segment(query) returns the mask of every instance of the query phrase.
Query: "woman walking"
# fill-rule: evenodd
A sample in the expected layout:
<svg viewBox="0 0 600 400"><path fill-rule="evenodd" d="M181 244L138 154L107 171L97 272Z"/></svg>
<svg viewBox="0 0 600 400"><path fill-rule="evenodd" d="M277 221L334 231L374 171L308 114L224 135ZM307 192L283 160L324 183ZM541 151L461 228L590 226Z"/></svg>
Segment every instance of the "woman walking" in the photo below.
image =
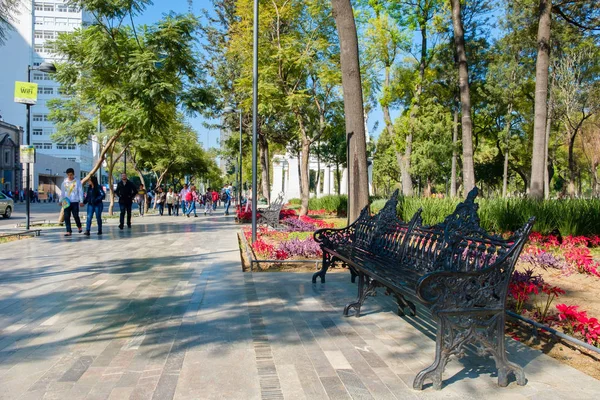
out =
<svg viewBox="0 0 600 400"><path fill-rule="evenodd" d="M166 195L161 187L159 187L158 189L157 187L156 200L156 204L159 211L160 216L163 216L164 211L164 207L166 199Z"/></svg>
<svg viewBox="0 0 600 400"><path fill-rule="evenodd" d="M198 194L194 185L193 184L191 188L189 191L186 195L186 197L187 217L189 218L192 211L194 212L194 217L197 217L196 210L196 203L199 199L198 198Z"/></svg>
<svg viewBox="0 0 600 400"><path fill-rule="evenodd" d="M102 235L102 220L101 216L103 209L103 201L105 197L105 193L99 184L96 176L92 176L90 180L90 185L88 186L84 202L87 206L87 210L86 231L83 235L90 236L90 231L94 214L95 214L98 227L98 235Z"/></svg>
<svg viewBox="0 0 600 400"><path fill-rule="evenodd" d="M174 201L173 205L174 209L174 214L175 216L179 216L179 212L181 201L180 195L178 193L174 193Z"/></svg>
<svg viewBox="0 0 600 400"><path fill-rule="evenodd" d="M140 216L144 216L146 202L147 200L147 192L145 188L144 189L144 184L140 184L135 200L138 205L139 212Z"/></svg>
<svg viewBox="0 0 600 400"><path fill-rule="evenodd" d="M172 214L174 202L175 195L173 191L173 188L171 187L168 192L166 196L166 202L168 210L168 215L171 216Z"/></svg>

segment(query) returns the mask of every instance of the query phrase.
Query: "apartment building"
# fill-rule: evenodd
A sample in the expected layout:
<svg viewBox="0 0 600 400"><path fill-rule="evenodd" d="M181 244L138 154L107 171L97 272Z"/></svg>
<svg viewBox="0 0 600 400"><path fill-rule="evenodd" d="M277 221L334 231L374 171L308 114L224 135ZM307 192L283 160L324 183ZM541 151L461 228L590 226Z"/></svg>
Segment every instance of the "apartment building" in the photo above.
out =
<svg viewBox="0 0 600 400"><path fill-rule="evenodd" d="M23 1L13 32L9 32L10 37L5 46L0 47L0 57L11 60L11 63L0 63L0 113L7 122L25 127L25 106L13 103L14 80L27 81L27 65L38 66L45 61L52 62L59 61L53 51L52 41L62 32L70 32L82 26L88 19L87 14L70 5L64 0L44 0L42 1ZM83 145L72 143L58 143L52 140L51 136L55 131L54 125L48 118L49 111L47 101L62 95L60 87L50 74L32 70L31 81L38 84L38 103L31 107L31 142L40 153L78 163L81 168L81 175L87 174L94 162L91 143Z"/></svg>

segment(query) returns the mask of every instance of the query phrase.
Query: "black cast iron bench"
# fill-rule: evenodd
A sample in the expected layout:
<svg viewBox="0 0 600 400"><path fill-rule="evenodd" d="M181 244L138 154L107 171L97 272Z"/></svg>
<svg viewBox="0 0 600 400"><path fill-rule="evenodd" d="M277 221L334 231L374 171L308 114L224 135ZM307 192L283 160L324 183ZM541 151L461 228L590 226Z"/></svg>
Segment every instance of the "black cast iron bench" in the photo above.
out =
<svg viewBox="0 0 600 400"><path fill-rule="evenodd" d="M280 193L276 199L269 204L268 208L260 209L259 208L260 216L257 224L264 224L271 227L275 228L279 226L279 222L280 214L284 204L284 194Z"/></svg>
<svg viewBox="0 0 600 400"><path fill-rule="evenodd" d="M507 386L509 373L514 373L518 385L524 385L526 381L522 367L507 361L504 338L506 301L509 283L515 264L532 228L534 217L508 239L489 234L480 227L475 200L478 192L476 187L444 222L433 226L423 226L420 211L407 223L396 218L397 192L393 195L379 214L371 217L365 209L355 223L344 229L326 229L315 232L315 238L320 244L323 251L323 268L313 276L313 283L319 275L323 282L328 268L335 262L341 262L350 268L353 280L358 276L358 298L344 308L344 316L354 309L357 318L366 298L376 293L377 287L383 287L397 299L399 316L409 307L411 316L416 314L415 301L429 309L437 325L436 354L432 365L418 373L413 384L414 389L421 390L425 379L431 379L436 390L441 388L443 371L450 355L464 356L465 345L476 344L479 355L489 354L494 358L498 369L498 385Z"/></svg>

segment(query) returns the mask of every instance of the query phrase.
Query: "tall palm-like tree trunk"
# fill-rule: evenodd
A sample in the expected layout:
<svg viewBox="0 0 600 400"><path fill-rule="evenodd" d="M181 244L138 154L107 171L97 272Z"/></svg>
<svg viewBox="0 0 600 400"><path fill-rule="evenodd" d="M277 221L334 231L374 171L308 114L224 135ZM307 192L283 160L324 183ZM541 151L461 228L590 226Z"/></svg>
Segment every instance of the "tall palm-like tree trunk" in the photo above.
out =
<svg viewBox="0 0 600 400"><path fill-rule="evenodd" d="M550 44L551 22L552 0L539 0L539 12L540 12L537 38L538 50L536 64L536 73L535 96L534 119L533 146L531 176L529 190L529 197L541 200L544 196L544 178L546 138L547 102L548 92L549 58Z"/></svg>
<svg viewBox="0 0 600 400"><path fill-rule="evenodd" d="M348 215L349 221L354 221L359 215L362 208L368 205L369 199L368 169L367 164L364 112L357 33L352 6L350 0L332 0L332 7L339 38L341 52L340 57L341 61L342 81L346 129L348 145L348 177L349 181L348 206Z"/></svg>
<svg viewBox="0 0 600 400"><path fill-rule="evenodd" d="M461 107L461 114L462 142L463 154L462 158L463 166L463 192L464 198L475 185L473 154L472 131L471 104L469 83L468 64L465 47L464 30L462 21L460 0L451 0L453 25L454 31L454 40L456 48L458 63L459 84Z"/></svg>

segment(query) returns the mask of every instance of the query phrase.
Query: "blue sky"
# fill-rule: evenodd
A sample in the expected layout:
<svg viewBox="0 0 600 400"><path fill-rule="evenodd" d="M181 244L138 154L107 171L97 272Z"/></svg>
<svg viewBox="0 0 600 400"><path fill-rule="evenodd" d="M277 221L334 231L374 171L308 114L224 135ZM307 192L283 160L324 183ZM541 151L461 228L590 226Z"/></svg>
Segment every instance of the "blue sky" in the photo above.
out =
<svg viewBox="0 0 600 400"><path fill-rule="evenodd" d="M186 13L189 9L189 5L187 0L154 0L154 4L146 9L144 13L136 18L136 22L140 24L151 24L161 19L163 15L172 11L178 13ZM219 130L209 130L203 126L204 119L202 117L188 118L188 119L193 128L198 132L199 141L203 143L206 149L206 142L211 147L219 147ZM377 137L384 125L382 113L380 109L376 109L369 116L368 124L369 128L369 135ZM203 15L202 9L212 10L212 3L208 0L194 0L193 5L193 11L195 15ZM379 121L379 125L376 131L373 130L374 125ZM393 117L398 113L393 113Z"/></svg>

